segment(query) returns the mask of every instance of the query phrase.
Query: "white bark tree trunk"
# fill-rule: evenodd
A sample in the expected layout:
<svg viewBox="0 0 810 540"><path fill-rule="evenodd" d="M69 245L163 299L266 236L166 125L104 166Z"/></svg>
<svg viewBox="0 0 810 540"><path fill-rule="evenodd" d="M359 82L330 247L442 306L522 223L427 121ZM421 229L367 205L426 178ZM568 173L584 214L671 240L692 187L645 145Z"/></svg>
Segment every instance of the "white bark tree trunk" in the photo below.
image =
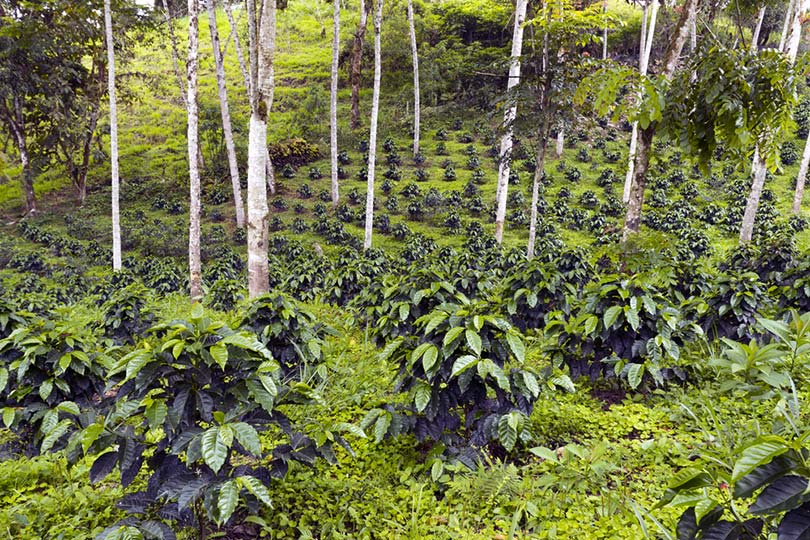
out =
<svg viewBox="0 0 810 540"><path fill-rule="evenodd" d="M375 59L374 81L370 125L368 172L364 240L364 250L368 250L372 244L373 217L374 207L374 189L376 154L377 134L381 78L381 29L383 6L383 0L377 0L377 4L373 22L374 27Z"/></svg>
<svg viewBox="0 0 810 540"><path fill-rule="evenodd" d="M498 244L502 243L504 230L508 191L508 183L510 172L510 165L513 142L513 125L517 111L517 103L511 95L514 88L519 84L521 68L520 58L522 54L523 28L525 22L528 0L517 0L515 11L511 57L507 90L510 102L504 113L504 127L505 131L501 141L499 159L499 167L496 202L497 206L495 224L495 237Z"/></svg>
<svg viewBox="0 0 810 540"><path fill-rule="evenodd" d="M751 50L756 52L758 48L758 43L764 18L766 11L766 7L762 6L759 11L758 14L757 22L754 29L752 37L752 41Z"/></svg>
<svg viewBox="0 0 810 540"><path fill-rule="evenodd" d="M652 0L649 18L650 18L649 25L646 24L648 8L645 4L642 25L642 35L639 60L639 69L642 76L647 74L656 24L657 15L659 4L658 0ZM634 165L638 140L638 123L633 121L628 160L628 170L626 176L623 193L623 202L627 203L630 199L634 174Z"/></svg>
<svg viewBox="0 0 810 540"><path fill-rule="evenodd" d="M112 215L112 234L113 268L115 272L121 270L122 264L119 205L119 188L118 139L117 108L115 82L115 59L110 0L105 0L104 4L105 16L105 28L108 64L108 87L110 114L111 177L112 189L111 211Z"/></svg>
<svg viewBox="0 0 810 540"><path fill-rule="evenodd" d="M174 30L174 21L168 4L167 3L164 12L165 19L168 29L172 52L172 57L173 67L184 106L188 108L188 99L186 93L186 88L179 64L179 48ZM204 158L200 147L198 147L197 155L198 167L204 169Z"/></svg>
<svg viewBox="0 0 810 540"><path fill-rule="evenodd" d="M269 212L267 198L268 170L272 170L267 161L267 114L272 107L274 90L274 60L276 33L276 0L264 0L260 15L261 21L259 26L256 21L255 5L252 0L247 0L250 41L251 88L256 89L251 96L251 112L249 134L248 193L248 279L249 297L253 298L269 291L268 239L269 235L268 220Z"/></svg>
<svg viewBox="0 0 810 540"><path fill-rule="evenodd" d="M230 6L227 1L224 4L224 9L229 22L237 55L239 66L243 76L246 93L250 101L253 94L252 81L247 66L238 33L237 26L232 13ZM265 168L268 188L271 194L275 194L274 172L269 155L269 151L265 146Z"/></svg>
<svg viewBox="0 0 810 540"><path fill-rule="evenodd" d="M788 32L790 31L791 23L796 7L797 0L790 0L787 10L785 14L785 18L783 24L783 29L780 38L779 50L784 52L786 44Z"/></svg>
<svg viewBox="0 0 810 540"><path fill-rule="evenodd" d="M339 201L338 154L338 131L337 118L338 96L338 79L340 36L340 4L339 0L333 0L334 7L333 22L333 33L332 56L330 97L330 139L331 161L331 197L333 209L337 209Z"/></svg>
<svg viewBox="0 0 810 540"><path fill-rule="evenodd" d="M602 59L605 60L607 59L608 45L608 26L606 21L603 28L602 37L603 41L602 46ZM605 17L607 16L608 6L608 0L603 0L602 12Z"/></svg>
<svg viewBox="0 0 810 540"><path fill-rule="evenodd" d="M766 163L755 147L752 169L754 180L747 200L740 231L739 242L744 245L752 240L756 216L767 174ZM806 6L806 1L802 0L801 4L797 4L792 1L786 16L786 24L787 34L783 34L783 51L787 56L790 63L794 63L798 52L798 48L801 35L801 23L800 16ZM756 48L757 29L754 33L754 39L752 43L752 51ZM760 11L759 27L764 16L764 6ZM797 179L796 191L800 191L799 180ZM794 207L795 205L795 193L794 195ZM796 12L791 14L791 10Z"/></svg>
<svg viewBox="0 0 810 540"><path fill-rule="evenodd" d="M412 55L412 59L414 78L414 128L413 151L414 157L419 153L420 141L420 124L421 120L420 89L419 66L418 61L418 50L415 27L414 14L412 0L408 0L408 4L407 8Z"/></svg>
<svg viewBox="0 0 810 540"><path fill-rule="evenodd" d="M201 300L203 296L201 277L200 233L200 216L201 212L200 189L200 177L197 156L199 146L198 135L198 124L199 120L197 99L198 69L198 7L197 0L188 0L188 13L189 25L187 71L188 84L187 97L189 174L190 178L189 231L189 255L190 295L192 302Z"/></svg>
<svg viewBox="0 0 810 540"><path fill-rule="evenodd" d="M222 123L234 199L237 228L243 229L245 225L245 215L244 204L242 196L236 152L230 115L223 56L221 50L216 18L216 9L215 0L207 0L207 8L209 20L209 25L215 63L218 93L220 104Z"/></svg>

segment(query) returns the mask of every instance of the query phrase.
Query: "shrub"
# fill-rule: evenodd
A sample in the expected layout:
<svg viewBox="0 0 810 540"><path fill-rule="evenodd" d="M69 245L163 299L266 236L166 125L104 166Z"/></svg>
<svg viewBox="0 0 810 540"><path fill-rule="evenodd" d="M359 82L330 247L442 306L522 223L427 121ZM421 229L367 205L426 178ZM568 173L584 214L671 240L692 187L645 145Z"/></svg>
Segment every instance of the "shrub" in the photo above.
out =
<svg viewBox="0 0 810 540"><path fill-rule="evenodd" d="M317 146L303 139L297 138L286 141L269 145L269 155L274 166L284 168L288 165L295 167L299 167L320 159L320 152Z"/></svg>

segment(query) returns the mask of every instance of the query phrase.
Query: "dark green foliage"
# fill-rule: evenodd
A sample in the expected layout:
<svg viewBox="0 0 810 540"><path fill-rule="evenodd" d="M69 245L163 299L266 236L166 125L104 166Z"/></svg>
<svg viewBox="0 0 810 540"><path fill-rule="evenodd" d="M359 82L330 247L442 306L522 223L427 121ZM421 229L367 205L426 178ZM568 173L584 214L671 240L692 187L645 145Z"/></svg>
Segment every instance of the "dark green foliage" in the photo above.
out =
<svg viewBox="0 0 810 540"><path fill-rule="evenodd" d="M81 410L101 400L104 395L106 370L112 365L114 350L102 337L98 328L81 318L63 312L53 318L35 318L22 322L18 317L11 321L16 327L7 337L0 341L0 401L3 405L3 418L6 425L21 434L27 435L37 443L42 452L64 446L66 435L74 429L73 419L79 416Z"/></svg>
<svg viewBox="0 0 810 540"><path fill-rule="evenodd" d="M139 283L134 283L125 287L115 290L102 306L104 335L113 339L116 344L133 344L141 338L147 329L154 325L154 315L147 306L150 297L149 290Z"/></svg>
<svg viewBox="0 0 810 540"><path fill-rule="evenodd" d="M305 402L313 397L313 391L301 382L288 386L279 378L279 367L268 350L250 333L233 331L224 323L207 319L198 305L190 320L178 320L153 328L154 338L121 359L111 371L111 376L122 378L109 414L91 419L81 438L81 446L87 454L98 454L90 471L91 482L99 482L118 466L121 485L128 488L143 467L151 473L145 489L126 495L120 504L131 514L144 521L130 522L144 528L154 516L185 526L208 527L207 522L228 523L242 498L255 513L259 504L271 505L269 489L271 478L284 478L290 461L310 463L320 455L334 460L330 447L319 447L314 441L295 431L277 406L286 403ZM267 462L260 461L264 454L258 433L271 426L279 427L279 436L293 444L279 444L269 452ZM345 442L337 435L336 441Z"/></svg>
<svg viewBox="0 0 810 540"><path fill-rule="evenodd" d="M551 348L557 360L567 363L573 376L585 375L596 376L606 370L608 361L615 364L613 371L626 377L631 387L639 387L645 374L650 374L657 383L664 381L663 362L668 359L677 360L682 346L693 332L675 304L643 275L606 275L597 282L585 286L581 299L571 306L570 315L557 312L548 325L548 331L557 336L557 344Z"/></svg>
<svg viewBox="0 0 810 540"><path fill-rule="evenodd" d="M420 440L429 439L451 446L470 444L479 448L495 440L509 452L521 441L530 438L526 420L540 391L537 374L525 369L526 345L523 337L493 311L491 304L464 302L444 305L415 321L417 334L390 342L381 355L392 359L401 367L397 387L408 394L408 404L414 416L404 418L390 411L382 410L372 411L362 425L373 425L378 438L390 432L397 434L407 425ZM465 436L458 436L463 425Z"/></svg>

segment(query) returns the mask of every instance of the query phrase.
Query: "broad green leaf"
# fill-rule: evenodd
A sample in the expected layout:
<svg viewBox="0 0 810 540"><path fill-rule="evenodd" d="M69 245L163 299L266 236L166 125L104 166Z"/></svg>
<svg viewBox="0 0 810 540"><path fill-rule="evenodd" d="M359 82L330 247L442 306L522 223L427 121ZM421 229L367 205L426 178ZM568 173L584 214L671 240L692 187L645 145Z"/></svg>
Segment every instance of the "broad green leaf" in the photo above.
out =
<svg viewBox="0 0 810 540"><path fill-rule="evenodd" d="M643 379L644 372L645 372L644 366L645 365L641 364L632 363L627 365L627 375L628 383L633 390L637 389L640 385Z"/></svg>
<svg viewBox="0 0 810 540"><path fill-rule="evenodd" d="M53 388L53 380L49 379L42 382L39 388L38 393L42 400L47 400L51 393Z"/></svg>
<svg viewBox="0 0 810 540"><path fill-rule="evenodd" d="M777 456L786 452L790 449L783 439L776 437L769 437L756 444L750 446L744 450L734 466L731 482L735 483L758 467L767 463Z"/></svg>
<svg viewBox="0 0 810 540"><path fill-rule="evenodd" d="M228 360L228 353L227 346L221 342L219 342L210 347L209 352L214 360L220 368L224 371L226 367Z"/></svg>
<svg viewBox="0 0 810 540"><path fill-rule="evenodd" d="M349 423L338 423L333 426L334 431L342 432L346 432L350 433L359 438L366 438L367 436L363 429L355 424Z"/></svg>
<svg viewBox="0 0 810 540"><path fill-rule="evenodd" d="M589 315L586 319L584 323L584 331L586 335L590 335L596 330L598 322L598 318L593 315Z"/></svg>
<svg viewBox="0 0 810 540"><path fill-rule="evenodd" d="M218 522L221 524L227 522L236 508L238 502L239 488L236 479L231 479L223 484L220 488L217 501L217 507L219 515Z"/></svg>
<svg viewBox="0 0 810 540"><path fill-rule="evenodd" d="M125 367L126 371L126 380L129 380L136 376L140 371L153 357L151 351L143 349L140 349L124 357L126 361Z"/></svg>
<svg viewBox="0 0 810 540"><path fill-rule="evenodd" d="M374 429L376 442L378 443L382 441L387 433L392 421L392 417L391 412L385 411L378 417L375 423Z"/></svg>
<svg viewBox="0 0 810 540"><path fill-rule="evenodd" d="M8 382L9 377L9 373L7 369L3 367L0 367L0 393L2 393L5 389Z"/></svg>
<svg viewBox="0 0 810 540"><path fill-rule="evenodd" d="M145 409L145 415L148 422L149 428L153 430L156 429L162 425L168 413L168 408L164 399L159 399L154 401Z"/></svg>
<svg viewBox="0 0 810 540"><path fill-rule="evenodd" d="M438 358L438 349L432 345L427 348L422 357L422 362L423 368L426 374L431 374L436 366Z"/></svg>
<svg viewBox="0 0 810 540"><path fill-rule="evenodd" d="M471 350L478 356L480 356L482 351L482 342L481 338L478 333L470 329L466 329L465 334L467 343Z"/></svg>
<svg viewBox="0 0 810 540"><path fill-rule="evenodd" d="M603 316L603 322L606 329L610 329L616 321L618 317L622 312L622 306L612 306L606 310Z"/></svg>
<svg viewBox="0 0 810 540"><path fill-rule="evenodd" d="M477 358L471 355L465 355L460 357L454 362L451 375L453 378L459 375L477 364L478 360Z"/></svg>
<svg viewBox="0 0 810 540"><path fill-rule="evenodd" d="M61 421L46 434L42 441L41 448L41 453L47 453L67 431L71 427L72 423L71 420L65 420Z"/></svg>
<svg viewBox="0 0 810 540"><path fill-rule="evenodd" d="M675 474L670 481L667 488L671 490L680 491L712 485L712 479L710 475L701 469L691 467L683 469Z"/></svg>
<svg viewBox="0 0 810 540"><path fill-rule="evenodd" d="M533 373L526 371L522 371L522 377L527 388L535 398L539 396L541 390L537 380Z"/></svg>
<svg viewBox="0 0 810 540"><path fill-rule="evenodd" d="M393 341L389 342L384 348L378 355L377 357L380 362L387 361L396 351L403 343L403 338L398 338Z"/></svg>
<svg viewBox="0 0 810 540"><path fill-rule="evenodd" d="M261 445L258 433L254 427L244 422L237 422L230 425L238 442L249 452L255 456L260 457L262 453Z"/></svg>
<svg viewBox="0 0 810 540"><path fill-rule="evenodd" d="M510 421L510 415L508 414L500 417L498 421L498 437L500 442L507 451L511 451L514 447L518 436L517 430L514 425Z"/></svg>
<svg viewBox="0 0 810 540"><path fill-rule="evenodd" d="M639 315L637 310L625 305L624 310L625 317L634 331L638 330L640 323Z"/></svg>
<svg viewBox="0 0 810 540"><path fill-rule="evenodd" d="M216 474L225 462L228 454L228 447L222 439L220 433L219 426L213 426L205 431L202 438L202 455L205 462Z"/></svg>
<svg viewBox="0 0 810 540"><path fill-rule="evenodd" d="M423 412L429 403L431 398L431 389L430 385L420 380L414 388L414 403L419 413Z"/></svg>
<svg viewBox="0 0 810 540"><path fill-rule="evenodd" d="M466 330L462 327L454 327L447 331L444 337L443 342L443 347L445 348L452 343Z"/></svg>
<svg viewBox="0 0 810 540"><path fill-rule="evenodd" d="M6 428L10 428L13 424L15 418L16 412L15 408L9 407L5 407L2 411L2 416L3 422Z"/></svg>
<svg viewBox="0 0 810 540"><path fill-rule="evenodd" d="M512 352L515 356L517 360L521 363L525 361L525 351L526 353L525 345L523 341L518 335L511 333L507 333L506 336L507 341Z"/></svg>
<svg viewBox="0 0 810 540"><path fill-rule="evenodd" d="M259 479L252 476L241 476L240 480L244 487L259 500L267 506L272 508L272 501L268 489Z"/></svg>
<svg viewBox="0 0 810 540"><path fill-rule="evenodd" d="M84 452L87 453L91 447L104 431L104 425L99 422L92 424L83 430L81 440L82 447Z"/></svg>
<svg viewBox="0 0 810 540"><path fill-rule="evenodd" d="M65 412L77 416L81 414L79 406L75 403L71 401L64 401L57 405L56 409L61 412Z"/></svg>
<svg viewBox="0 0 810 540"><path fill-rule="evenodd" d="M789 473L797 464L785 455L781 455L776 457L770 462L756 468L735 482L733 490L734 496L738 498L748 498L758 489L776 479Z"/></svg>

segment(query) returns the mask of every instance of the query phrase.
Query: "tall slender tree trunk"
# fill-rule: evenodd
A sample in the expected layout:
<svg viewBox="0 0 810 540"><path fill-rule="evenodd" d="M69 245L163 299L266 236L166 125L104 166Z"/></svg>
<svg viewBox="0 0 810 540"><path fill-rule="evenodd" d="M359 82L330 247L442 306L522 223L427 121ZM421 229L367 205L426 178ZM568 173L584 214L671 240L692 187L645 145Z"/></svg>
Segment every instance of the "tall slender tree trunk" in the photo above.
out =
<svg viewBox="0 0 810 540"><path fill-rule="evenodd" d="M742 245L752 240L756 216L767 175L766 165L757 148L755 148L752 169L754 179L747 199L740 230L739 240ZM801 24L800 15L804 10L806 2L802 0L801 4L792 2L786 17L786 22L792 21L786 25L787 37L783 41L783 51L787 56L790 63L794 63L798 52L798 48L801 35ZM760 21L764 14L764 6L760 11ZM756 49L756 41L752 42L752 50ZM791 6L796 12L791 14ZM797 180L797 192L800 184ZM754 31L755 37L758 32Z"/></svg>
<svg viewBox="0 0 810 540"><path fill-rule="evenodd" d="M603 27L602 38L603 41L602 46L602 59L606 61L608 54L608 29L607 18ZM603 0L602 12L606 19L607 16L608 8L608 0Z"/></svg>
<svg viewBox="0 0 810 540"><path fill-rule="evenodd" d="M338 93L338 76L339 60L340 38L340 0L333 0L334 7L333 20L333 35L331 76L330 99L330 139L331 161L331 199L333 209L337 209L339 201L338 153L338 128L337 121Z"/></svg>
<svg viewBox="0 0 810 540"><path fill-rule="evenodd" d="M374 80L370 126L368 173L364 241L364 250L368 250L372 245L372 239L374 204L374 188L376 157L377 135L381 79L381 28L383 8L383 0L377 0L377 4L373 22L374 28Z"/></svg>
<svg viewBox="0 0 810 540"><path fill-rule="evenodd" d="M759 11L758 14L757 22L754 29L752 39L752 51L756 51L758 48L759 37L760 35L763 22L766 11L766 6L762 6Z"/></svg>
<svg viewBox="0 0 810 540"><path fill-rule="evenodd" d="M810 166L810 133L808 133L800 167L798 176L796 180L796 184L792 206L792 212L797 215L800 215L808 170Z"/></svg>
<svg viewBox="0 0 810 540"><path fill-rule="evenodd" d="M239 66L243 76L246 93L249 100L253 94L252 82L249 74L237 29L237 25L234 19L230 6L227 1L223 4L231 29L231 33L237 54ZM267 146L265 144L265 171L268 190L271 194L275 194L274 171Z"/></svg>
<svg viewBox="0 0 810 540"><path fill-rule="evenodd" d="M420 143L420 124L421 120L420 89L420 83L418 57L418 50L416 36L413 5L412 0L408 0L408 4L407 8L412 55L412 59L414 78L414 126L413 153L414 157L419 153Z"/></svg>
<svg viewBox="0 0 810 540"><path fill-rule="evenodd" d="M167 3L164 12L164 16L167 26L171 44L173 68L183 102L185 107L188 108L188 99L186 93L185 82L184 82L179 63L179 48L174 29L174 20L171 11L170 3ZM202 152L201 147L198 147L197 152L198 169L204 169L204 158Z"/></svg>
<svg viewBox="0 0 810 540"><path fill-rule="evenodd" d="M631 235L638 232L641 219L641 213L652 144L656 129L656 123L651 123L648 127L639 131L639 138L635 158L631 192L626 215L623 233L623 240L627 241ZM683 6L682 12L672 33L664 58L661 75L665 80L671 80L674 75L678 65L679 59L689 35L690 19L695 17L700 0L686 0ZM649 50L650 43L648 41L647 46ZM647 36L653 36L649 32Z"/></svg>
<svg viewBox="0 0 810 540"><path fill-rule="evenodd" d="M517 0L515 11L511 57L507 92L510 103L504 113L504 127L505 131L501 141L499 157L499 167L496 200L497 206L495 224L495 239L500 244L503 240L504 226L506 212L511 155L513 146L513 125L517 111L517 103L512 93L520 81L521 66L520 59L522 54L523 28L525 22L528 0Z"/></svg>
<svg viewBox="0 0 810 540"><path fill-rule="evenodd" d="M236 223L238 228L242 229L245 225L245 217L244 202L242 196L238 165L231 121L228 98L223 56L221 50L216 18L216 9L215 0L206 0L210 33L214 57L218 92L224 136L234 199Z"/></svg>
<svg viewBox="0 0 810 540"><path fill-rule="evenodd" d="M530 215L530 225L528 242L527 247L527 258L532 259L535 255L536 232L538 217L539 187L542 181L544 172L544 165L548 142L549 121L545 119L541 128L542 132L537 142L536 158L536 167L533 180L532 191L532 199ZM547 118L545 113L543 117Z"/></svg>
<svg viewBox="0 0 810 540"><path fill-rule="evenodd" d="M11 131L19 153L22 170L22 174L20 179L22 191L25 197L26 211L26 215L37 215L37 205L34 187L34 174L27 147L27 139L25 131L25 125L22 104L18 94L15 93L12 98L13 106L13 111L7 108L4 100L0 100L0 104L3 108L2 112Z"/></svg>
<svg viewBox="0 0 810 540"><path fill-rule="evenodd" d="M267 116L272 107L274 90L274 61L276 34L276 0L264 0L260 13L261 22L258 26L254 0L247 0L248 11L251 88L256 89L250 97L251 110L249 137L248 190L248 278L249 297L253 298L269 291L269 271L268 256L269 232L267 194L267 171L273 168L268 168L267 153Z"/></svg>
<svg viewBox="0 0 810 540"><path fill-rule="evenodd" d="M659 4L658 0L652 0L649 18L650 18L649 26L645 24L648 9L646 4L644 10L644 17L642 25L642 35L639 60L639 69L642 76L647 74L656 24L657 15ZM638 122L633 122L631 136L628 160L628 166L623 193L623 202L628 203L631 196L632 184L634 176L634 165L638 142ZM691 18L688 24L691 34Z"/></svg>
<svg viewBox="0 0 810 540"><path fill-rule="evenodd" d="M189 174L190 178L189 231L189 251L190 297L193 302L201 300L203 296L201 273L201 240L200 219L201 215L200 184L200 174L196 157L199 145L198 128L199 120L197 99L199 38L198 33L198 5L197 0L188 0L188 13L189 25L187 71L188 85L187 97Z"/></svg>
<svg viewBox="0 0 810 540"><path fill-rule="evenodd" d="M122 268L122 258L119 203L120 180L119 174L118 136L115 66L115 59L110 0L105 0L104 6L105 12L105 23L108 64L108 85L110 125L110 130L112 199L111 203L112 223L113 270L117 272Z"/></svg>
<svg viewBox="0 0 810 540"><path fill-rule="evenodd" d="M791 22L794 16L794 11L796 11L796 2L799 0L790 0L784 19L782 32L780 38L779 50L784 51L786 46L787 38L791 26Z"/></svg>
<svg viewBox="0 0 810 540"><path fill-rule="evenodd" d="M351 55L350 70L351 100L351 108L350 127L357 130L360 126L360 88L362 68L362 58L363 46L367 25L369 10L369 0L360 0L360 19L357 30L354 36Z"/></svg>

